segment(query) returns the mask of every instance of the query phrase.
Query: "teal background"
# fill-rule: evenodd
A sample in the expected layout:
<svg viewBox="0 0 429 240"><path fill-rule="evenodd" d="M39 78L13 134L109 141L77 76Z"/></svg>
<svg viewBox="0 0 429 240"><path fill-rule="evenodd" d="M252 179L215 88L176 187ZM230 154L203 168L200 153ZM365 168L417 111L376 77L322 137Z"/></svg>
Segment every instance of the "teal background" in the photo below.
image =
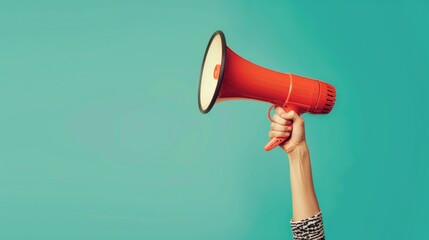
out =
<svg viewBox="0 0 429 240"><path fill-rule="evenodd" d="M287 157L278 149L268 153L263 151L269 126L266 114L269 104L259 102L233 101L216 105L208 115L201 115L197 105L197 90L201 61L209 38L215 30L223 29L229 46L242 56L258 64L272 69L321 79L336 86L338 94L336 106L329 115L305 115L308 141L311 151L315 186L324 217L327 239L429 239L429 224L428 135L429 4L423 1L260 1L87 1L1 1L0 7L0 239L290 239L291 198Z"/></svg>

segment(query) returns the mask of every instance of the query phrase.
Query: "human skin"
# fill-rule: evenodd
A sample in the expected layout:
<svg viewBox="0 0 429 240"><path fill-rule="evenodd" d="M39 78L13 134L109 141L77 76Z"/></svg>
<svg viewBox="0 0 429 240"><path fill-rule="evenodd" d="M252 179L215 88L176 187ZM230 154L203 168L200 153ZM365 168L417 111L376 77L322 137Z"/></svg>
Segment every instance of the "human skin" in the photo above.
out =
<svg viewBox="0 0 429 240"><path fill-rule="evenodd" d="M272 117L271 129L268 134L270 138L275 137L285 137L289 139L279 145L288 156L290 169L290 179L292 195L293 221L298 221L309 218L320 212L320 210L315 192L313 183L311 166L309 150L306 142L304 120L300 115L292 111L286 113L282 107L275 107L275 113Z"/></svg>

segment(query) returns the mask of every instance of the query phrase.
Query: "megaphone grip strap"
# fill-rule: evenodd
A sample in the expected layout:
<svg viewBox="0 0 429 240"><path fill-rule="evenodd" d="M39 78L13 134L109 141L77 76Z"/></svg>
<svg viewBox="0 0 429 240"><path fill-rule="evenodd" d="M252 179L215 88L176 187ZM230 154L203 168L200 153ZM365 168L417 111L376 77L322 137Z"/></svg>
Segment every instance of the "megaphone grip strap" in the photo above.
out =
<svg viewBox="0 0 429 240"><path fill-rule="evenodd" d="M273 104L273 106L272 104L268 110L268 118L272 123L273 121L273 119L271 117L271 111L276 105Z"/></svg>

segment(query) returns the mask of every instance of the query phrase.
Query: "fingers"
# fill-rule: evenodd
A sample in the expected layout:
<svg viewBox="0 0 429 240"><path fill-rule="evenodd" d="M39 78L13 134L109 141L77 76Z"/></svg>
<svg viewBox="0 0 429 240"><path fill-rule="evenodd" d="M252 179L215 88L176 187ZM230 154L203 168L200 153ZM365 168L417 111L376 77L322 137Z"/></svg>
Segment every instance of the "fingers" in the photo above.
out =
<svg viewBox="0 0 429 240"><path fill-rule="evenodd" d="M277 123L273 122L272 122L270 127L272 131L273 130L278 131L283 131L283 132L287 131L291 131L292 130L292 126L289 124L285 125L281 125Z"/></svg>
<svg viewBox="0 0 429 240"><path fill-rule="evenodd" d="M281 125L291 125L292 123L292 121L290 120L288 120L282 117L277 114L274 114L272 117L273 122Z"/></svg>
<svg viewBox="0 0 429 240"><path fill-rule="evenodd" d="M292 129L292 120L289 120L282 117L282 116L286 116L287 114L282 108L278 107L275 108L276 114L274 114L272 118L273 122L271 124L270 128L271 128L268 134L269 138L278 137L282 137L286 138L290 137Z"/></svg>
<svg viewBox="0 0 429 240"><path fill-rule="evenodd" d="M274 121L282 125L286 125L284 120L288 120L295 123L295 122L299 124L304 122L304 120L300 115L293 111L286 112L282 107L277 107L279 106L275 107L275 111L276 113L272 118ZM285 119L283 120L280 119Z"/></svg>
<svg viewBox="0 0 429 240"><path fill-rule="evenodd" d="M286 110L285 112L284 108L278 106L277 105L274 109L276 113L277 114L281 116L281 115L286 114Z"/></svg>
<svg viewBox="0 0 429 240"><path fill-rule="evenodd" d="M272 131L269 131L268 135L270 138L277 137L286 137L286 138L290 136L291 133L290 132L286 132L280 131L270 130Z"/></svg>
<svg viewBox="0 0 429 240"><path fill-rule="evenodd" d="M272 122L271 123L270 130L268 134L269 138L275 138L273 137L288 139L290 140L284 142L284 146L305 141L304 119L300 115L293 111L286 112L289 108L275 107L275 114L270 118Z"/></svg>

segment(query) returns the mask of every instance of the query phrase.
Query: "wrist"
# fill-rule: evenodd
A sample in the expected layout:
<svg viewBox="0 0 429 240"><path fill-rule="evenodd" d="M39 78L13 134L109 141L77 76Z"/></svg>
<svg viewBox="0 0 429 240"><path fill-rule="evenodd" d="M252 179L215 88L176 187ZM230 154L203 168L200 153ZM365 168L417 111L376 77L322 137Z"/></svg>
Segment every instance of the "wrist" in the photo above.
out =
<svg viewBox="0 0 429 240"><path fill-rule="evenodd" d="M284 150L288 157L290 161L294 160L295 159L306 159L308 155L309 151L308 147L305 141L304 141L292 148L286 149L284 149Z"/></svg>

